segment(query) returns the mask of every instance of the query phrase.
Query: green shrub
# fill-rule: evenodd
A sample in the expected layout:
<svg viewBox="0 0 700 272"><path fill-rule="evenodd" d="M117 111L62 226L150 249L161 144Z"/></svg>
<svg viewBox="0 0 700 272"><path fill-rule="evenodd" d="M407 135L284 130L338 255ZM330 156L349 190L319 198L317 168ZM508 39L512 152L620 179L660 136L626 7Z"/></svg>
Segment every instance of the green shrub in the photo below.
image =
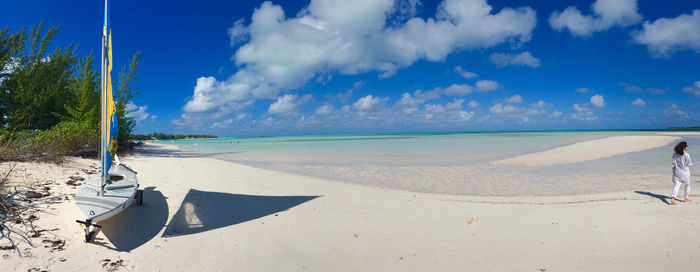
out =
<svg viewBox="0 0 700 272"><path fill-rule="evenodd" d="M85 121L63 121L48 130L29 130L10 132L4 133L0 130L0 160L16 160L25 161L29 160L52 161L61 161L62 157L66 155L96 155L98 151L99 139L98 130L92 123Z"/></svg>

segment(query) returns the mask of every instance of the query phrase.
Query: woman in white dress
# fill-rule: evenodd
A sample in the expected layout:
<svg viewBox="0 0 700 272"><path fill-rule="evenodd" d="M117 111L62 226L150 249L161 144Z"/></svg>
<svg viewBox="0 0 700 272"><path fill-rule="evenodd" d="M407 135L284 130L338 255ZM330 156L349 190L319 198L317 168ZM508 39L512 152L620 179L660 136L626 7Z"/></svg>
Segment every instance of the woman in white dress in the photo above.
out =
<svg viewBox="0 0 700 272"><path fill-rule="evenodd" d="M689 167L692 166L692 162L688 153L687 152L688 146L687 142L683 141L675 145L674 151L675 151L672 157L673 171L673 178L674 186L672 192L671 204L676 206L676 197L680 188L681 183L685 183L685 197L684 202L688 203L692 201L689 199L690 189L690 174Z"/></svg>

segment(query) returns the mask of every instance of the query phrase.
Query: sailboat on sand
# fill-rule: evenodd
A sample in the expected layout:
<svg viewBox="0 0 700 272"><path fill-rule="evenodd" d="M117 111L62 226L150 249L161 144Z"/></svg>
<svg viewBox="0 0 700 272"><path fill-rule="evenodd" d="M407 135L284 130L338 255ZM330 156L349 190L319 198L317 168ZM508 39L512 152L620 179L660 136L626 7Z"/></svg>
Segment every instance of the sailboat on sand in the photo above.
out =
<svg viewBox="0 0 700 272"><path fill-rule="evenodd" d="M112 45L111 32L108 28L108 4L105 0L105 15L102 38L101 95L101 120L100 145L101 171L95 175L91 176L76 192L75 201L77 207L83 216L85 220L76 220L84 229L86 242L90 242L94 237L101 227L98 223L119 213L129 207L135 199L139 207L142 202L143 190L138 190L139 184L134 170L120 163L116 155L118 126L115 105L112 92L111 75L112 65ZM112 165L114 156L116 164Z"/></svg>

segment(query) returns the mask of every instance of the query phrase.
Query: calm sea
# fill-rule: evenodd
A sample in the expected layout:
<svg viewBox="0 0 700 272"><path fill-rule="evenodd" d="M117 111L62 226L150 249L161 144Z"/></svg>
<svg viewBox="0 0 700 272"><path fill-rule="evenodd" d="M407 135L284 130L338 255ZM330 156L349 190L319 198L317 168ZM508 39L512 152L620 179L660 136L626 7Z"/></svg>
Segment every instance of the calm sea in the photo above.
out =
<svg viewBox="0 0 700 272"><path fill-rule="evenodd" d="M549 131L543 132L428 133L380 134L324 135L238 138L199 139L156 142L176 145L185 150L196 152L203 155L252 166L349 182L375 185L393 188L428 192L485 195L520 195L525 194L542 195L589 193L618 190L626 186L607 186L613 189L586 189L584 185L571 185L577 183L629 180L631 175L661 176L669 173L673 145L581 163L535 168L495 166L488 162L524 154L546 150L578 142L613 136L638 135L656 135L657 131ZM700 148L700 136L678 135L690 144L690 155ZM514 187L504 191L492 188L493 183L509 183ZM653 182L647 181L644 186L652 186ZM483 182L491 185L477 184Z"/></svg>

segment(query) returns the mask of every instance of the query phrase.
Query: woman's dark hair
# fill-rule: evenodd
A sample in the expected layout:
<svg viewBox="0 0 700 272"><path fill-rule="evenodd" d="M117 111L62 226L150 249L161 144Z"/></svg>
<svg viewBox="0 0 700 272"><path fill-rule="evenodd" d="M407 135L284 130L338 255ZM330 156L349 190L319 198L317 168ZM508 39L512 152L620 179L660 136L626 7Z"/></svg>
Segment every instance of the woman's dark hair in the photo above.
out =
<svg viewBox="0 0 700 272"><path fill-rule="evenodd" d="M674 150L677 154L682 155L684 155L684 149L689 146L688 145L687 142L683 141L679 143L674 147Z"/></svg>

